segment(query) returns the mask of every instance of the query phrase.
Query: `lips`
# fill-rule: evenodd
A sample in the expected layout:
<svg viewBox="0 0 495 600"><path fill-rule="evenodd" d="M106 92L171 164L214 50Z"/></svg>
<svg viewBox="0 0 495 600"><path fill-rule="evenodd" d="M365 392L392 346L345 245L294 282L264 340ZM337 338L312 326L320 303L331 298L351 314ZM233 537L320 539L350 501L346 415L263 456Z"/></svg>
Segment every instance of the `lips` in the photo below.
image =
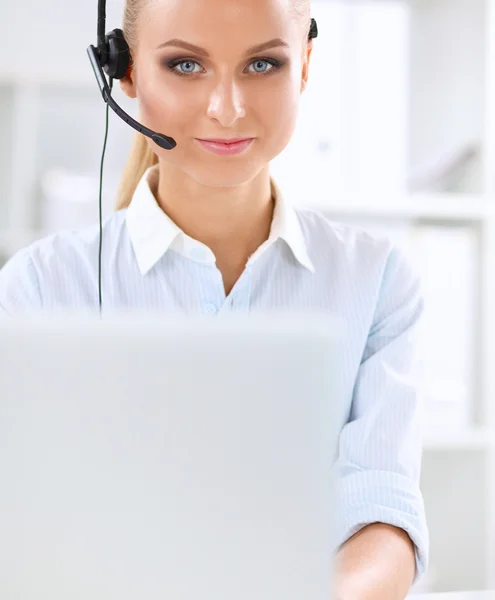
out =
<svg viewBox="0 0 495 600"><path fill-rule="evenodd" d="M239 138L227 140L204 140L197 138L199 144L206 150L215 154L223 156L231 156L241 154L249 148L254 140L254 138L247 138L241 139Z"/></svg>
<svg viewBox="0 0 495 600"><path fill-rule="evenodd" d="M254 138L249 137L246 137L242 138L238 138L226 139L216 138L200 139L200 141L202 141L210 143L222 144L229 145L247 141L252 139Z"/></svg>

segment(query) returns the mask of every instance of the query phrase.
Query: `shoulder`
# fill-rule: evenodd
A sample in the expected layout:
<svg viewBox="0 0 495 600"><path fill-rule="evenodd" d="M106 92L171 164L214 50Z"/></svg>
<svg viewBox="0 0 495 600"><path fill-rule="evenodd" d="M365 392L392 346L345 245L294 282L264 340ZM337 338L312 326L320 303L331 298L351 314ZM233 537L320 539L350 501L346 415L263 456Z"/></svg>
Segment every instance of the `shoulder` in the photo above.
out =
<svg viewBox="0 0 495 600"><path fill-rule="evenodd" d="M83 262L99 253L100 224L96 223L89 227L76 231L64 230L46 237L30 245L27 249L33 261L37 266L39 270L45 270L51 268L57 268L61 266L74 266L70 261ZM103 247L106 246L107 252L121 241L121 237L124 232L125 210L114 213L106 218L102 224L102 230L104 242Z"/></svg>
<svg viewBox="0 0 495 600"><path fill-rule="evenodd" d="M99 251L99 222L79 231L60 231L36 241L14 254L0 271L0 309L6 312L14 312L18 310L34 310L43 308L45 297L56 289L84 287L89 281L93 282L96 271ZM121 242L125 234L125 211L119 211L109 216L103 223L104 255L112 253Z"/></svg>
<svg viewBox="0 0 495 600"><path fill-rule="evenodd" d="M386 310L407 302L422 303L421 275L414 254L412 240L406 239L400 241L389 234L357 225L333 221L317 211L305 209L296 209L308 252L318 272L331 279L333 285L346 293L348 297L368 299L375 307L379 306Z"/></svg>
<svg viewBox="0 0 495 600"><path fill-rule="evenodd" d="M17 252L5 265L0 271L0 313L13 311L17 308L35 309L41 306L39 278L30 253L30 248L28 247Z"/></svg>
<svg viewBox="0 0 495 600"><path fill-rule="evenodd" d="M380 270L383 276L387 270L398 268L415 270L413 255L409 244L405 242L400 242L387 233L355 224L341 222L332 220L318 211L306 209L295 209L308 250L317 262L330 264L334 268L340 264L344 267L359 270Z"/></svg>

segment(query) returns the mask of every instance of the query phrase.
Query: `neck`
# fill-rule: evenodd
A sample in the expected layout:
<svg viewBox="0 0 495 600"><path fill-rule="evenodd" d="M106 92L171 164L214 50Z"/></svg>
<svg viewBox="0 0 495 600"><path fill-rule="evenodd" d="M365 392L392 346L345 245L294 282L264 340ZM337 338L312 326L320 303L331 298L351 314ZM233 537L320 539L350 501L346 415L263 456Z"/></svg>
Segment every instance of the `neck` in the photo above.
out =
<svg viewBox="0 0 495 600"><path fill-rule="evenodd" d="M215 255L218 263L227 265L231 268L242 267L261 244L268 239L273 215L274 204L271 192L269 169L264 169L253 179L241 185L233 187L208 187L194 180L181 171L171 169L169 165L160 163L158 178L153 191L161 208L187 235L209 247Z"/></svg>

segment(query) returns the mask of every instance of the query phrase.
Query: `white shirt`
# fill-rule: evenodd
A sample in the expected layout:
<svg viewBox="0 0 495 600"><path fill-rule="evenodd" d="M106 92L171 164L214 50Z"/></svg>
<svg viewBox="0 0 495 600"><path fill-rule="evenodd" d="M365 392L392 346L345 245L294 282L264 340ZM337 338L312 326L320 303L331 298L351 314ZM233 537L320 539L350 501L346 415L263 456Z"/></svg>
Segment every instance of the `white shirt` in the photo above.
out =
<svg viewBox="0 0 495 600"><path fill-rule="evenodd" d="M344 414L339 442L338 471L338 491L342 509L338 530L339 545L368 523L383 522L405 529L416 546L416 582L426 570L429 553L429 537L419 483L421 457L420 400L416 379L416 343L423 302L419 277L404 253L386 238L378 237L355 227L329 221L317 212L292 208L285 200L275 181L271 179L275 208L269 239L249 258L246 268L227 297L211 249L183 233L158 205L149 185L157 175L157 165L148 170L139 183L129 208L114 213L103 222L102 288L103 315L115 310L151 310L220 316L232 312L278 311L316 311L338 317L344 326L346 343L340 357L339 401ZM78 232L61 232L43 239L16 253L0 272L0 312L13 313L35 310L98 310L98 266L99 224Z"/></svg>

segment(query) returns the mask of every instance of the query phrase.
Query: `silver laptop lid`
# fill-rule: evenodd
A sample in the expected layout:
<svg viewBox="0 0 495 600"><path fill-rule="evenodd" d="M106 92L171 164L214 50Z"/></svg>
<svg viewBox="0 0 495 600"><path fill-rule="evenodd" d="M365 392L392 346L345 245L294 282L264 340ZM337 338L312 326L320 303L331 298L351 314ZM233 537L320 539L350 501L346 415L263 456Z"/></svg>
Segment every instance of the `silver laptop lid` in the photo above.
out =
<svg viewBox="0 0 495 600"><path fill-rule="evenodd" d="M299 317L160 318L128 315L103 321L91 317L35 318L0 323L0 479L3 488L0 497L0 598L20 600L164 600L254 600L329 600L333 504L330 473L337 440L333 368L339 328L327 318Z"/></svg>

